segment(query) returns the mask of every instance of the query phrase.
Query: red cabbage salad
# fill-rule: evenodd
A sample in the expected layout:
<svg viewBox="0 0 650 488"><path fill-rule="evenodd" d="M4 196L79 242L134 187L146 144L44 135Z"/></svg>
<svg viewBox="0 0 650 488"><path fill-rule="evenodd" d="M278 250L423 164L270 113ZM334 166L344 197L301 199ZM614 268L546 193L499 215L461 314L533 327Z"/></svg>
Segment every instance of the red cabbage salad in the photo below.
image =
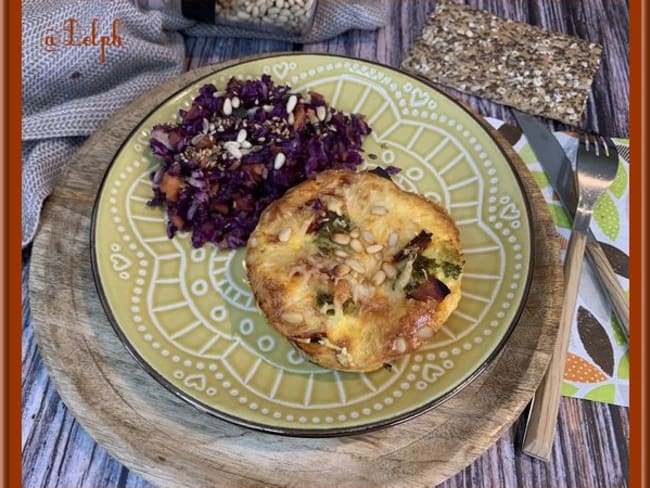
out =
<svg viewBox="0 0 650 488"><path fill-rule="evenodd" d="M159 164L151 173L154 198L148 204L167 208L167 234L171 239L179 229L191 233L192 244L196 249L209 241L222 249L233 249L244 246L265 208L292 187L324 170L333 169L357 169L364 162L362 144L364 139L371 131L363 115L343 113L328 105L325 99L317 92L295 93L288 85L276 85L267 74L258 79L245 81L232 77L223 91L210 84L204 84L188 110L179 110L180 123L155 125L151 130L150 148ZM393 174L398 168L387 168Z"/></svg>

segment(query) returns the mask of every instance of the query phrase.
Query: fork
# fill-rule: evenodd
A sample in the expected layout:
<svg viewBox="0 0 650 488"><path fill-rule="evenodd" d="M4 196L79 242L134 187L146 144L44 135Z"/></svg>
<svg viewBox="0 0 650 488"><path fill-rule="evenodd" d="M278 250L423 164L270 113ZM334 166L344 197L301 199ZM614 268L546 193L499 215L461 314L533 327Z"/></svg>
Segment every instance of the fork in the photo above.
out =
<svg viewBox="0 0 650 488"><path fill-rule="evenodd" d="M557 339L548 369L534 396L529 412L522 442L522 452L545 461L550 459L559 407L559 402L565 362L575 309L586 242L586 235L596 201L608 188L616 176L618 165L618 154L612 139L581 133L577 156L577 179L579 198L564 265L565 290Z"/></svg>

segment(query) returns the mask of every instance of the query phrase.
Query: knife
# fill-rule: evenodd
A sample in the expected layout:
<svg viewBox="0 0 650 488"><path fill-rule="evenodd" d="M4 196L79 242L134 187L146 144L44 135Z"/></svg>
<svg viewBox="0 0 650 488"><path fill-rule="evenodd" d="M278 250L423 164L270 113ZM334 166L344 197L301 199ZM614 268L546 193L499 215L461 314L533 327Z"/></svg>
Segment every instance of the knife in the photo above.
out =
<svg viewBox="0 0 650 488"><path fill-rule="evenodd" d="M550 182L572 219L575 215L578 198L576 187L577 183L571 164L562 147L552 132L540 119L513 109L514 116L527 139ZM590 229L587 234L587 242L586 246L587 256L594 270L602 289L626 335L629 340L629 306L624 292L610 263Z"/></svg>

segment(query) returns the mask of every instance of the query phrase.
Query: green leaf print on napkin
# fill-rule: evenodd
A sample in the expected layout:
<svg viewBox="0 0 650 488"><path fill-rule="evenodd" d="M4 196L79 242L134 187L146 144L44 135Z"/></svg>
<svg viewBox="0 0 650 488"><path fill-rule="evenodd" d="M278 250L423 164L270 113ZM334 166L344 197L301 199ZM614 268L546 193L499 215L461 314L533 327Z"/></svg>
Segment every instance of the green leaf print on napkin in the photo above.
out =
<svg viewBox="0 0 650 488"><path fill-rule="evenodd" d="M620 346L624 345L627 341L625 336L619 323L615 315L613 313L611 316L611 326L614 338L616 344Z"/></svg>
<svg viewBox="0 0 650 488"><path fill-rule="evenodd" d="M548 207L554 222L556 226L571 229L572 225L570 217L562 205L550 203L549 202Z"/></svg>
<svg viewBox="0 0 650 488"><path fill-rule="evenodd" d="M561 391L561 395L563 396L572 397L578 392L579 388L566 382L562 383Z"/></svg>
<svg viewBox="0 0 650 488"><path fill-rule="evenodd" d="M593 214L596 222L605 235L612 240L616 240L620 229L620 224L617 206L609 195L610 194L604 193L598 200L595 205Z"/></svg>
<svg viewBox="0 0 650 488"><path fill-rule="evenodd" d="M629 379L629 353L627 353L621 357L617 370L617 374L618 378L626 380Z"/></svg>
<svg viewBox="0 0 650 488"><path fill-rule="evenodd" d="M585 399L595 401L611 403L615 403L616 391L616 387L612 384L608 384L595 388L587 393L584 397Z"/></svg>
<svg viewBox="0 0 650 488"><path fill-rule="evenodd" d="M518 153L524 163L529 164L537 162L537 158L529 144L525 144L518 152Z"/></svg>
<svg viewBox="0 0 650 488"><path fill-rule="evenodd" d="M622 198L625 193L628 184L627 173L625 167L625 165L620 159L616 176L609 189L618 199Z"/></svg>
<svg viewBox="0 0 650 488"><path fill-rule="evenodd" d="M550 182L544 172L536 171L531 171L531 173L540 188L542 189L550 185Z"/></svg>

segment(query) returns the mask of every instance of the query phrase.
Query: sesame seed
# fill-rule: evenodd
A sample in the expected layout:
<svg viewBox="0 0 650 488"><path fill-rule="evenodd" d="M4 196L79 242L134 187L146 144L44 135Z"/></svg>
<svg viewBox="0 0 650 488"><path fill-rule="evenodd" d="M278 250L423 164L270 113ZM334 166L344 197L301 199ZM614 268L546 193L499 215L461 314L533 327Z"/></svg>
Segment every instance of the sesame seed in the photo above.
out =
<svg viewBox="0 0 650 488"><path fill-rule="evenodd" d="M245 129L240 129L240 131L239 131L236 139L238 143L241 143L245 141L247 137L247 133Z"/></svg>
<svg viewBox="0 0 650 488"><path fill-rule="evenodd" d="M372 214L377 215L385 215L388 213L388 209L386 207L378 205L376 205L372 207L371 212Z"/></svg>
<svg viewBox="0 0 650 488"><path fill-rule="evenodd" d="M233 108L239 108L240 104L240 99L236 96L232 98L232 102L231 103Z"/></svg>
<svg viewBox="0 0 650 488"><path fill-rule="evenodd" d="M396 351L400 353L402 353L406 352L407 346L405 339L402 337L398 337L394 342L393 346Z"/></svg>

